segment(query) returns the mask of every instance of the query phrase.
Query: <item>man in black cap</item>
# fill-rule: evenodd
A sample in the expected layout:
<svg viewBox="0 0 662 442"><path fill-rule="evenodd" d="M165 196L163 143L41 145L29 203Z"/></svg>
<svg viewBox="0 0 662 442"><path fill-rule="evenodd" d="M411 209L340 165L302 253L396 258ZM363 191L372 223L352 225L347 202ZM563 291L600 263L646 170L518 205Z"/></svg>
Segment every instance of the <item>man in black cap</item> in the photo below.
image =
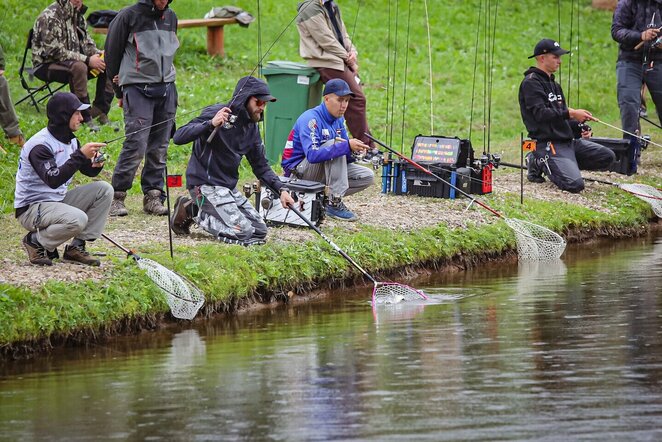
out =
<svg viewBox="0 0 662 442"><path fill-rule="evenodd" d="M583 138L575 139L571 125L571 119L581 123L595 119L588 110L568 108L561 86L555 82L554 74L561 64L561 56L570 52L562 48L555 40L543 39L536 44L533 55L527 58L535 58L537 66L529 68L525 73L519 91L519 101L522 118L527 129L529 137L536 140L536 150L527 156L528 172L528 180L534 182L544 182L543 173L562 190L577 193L584 189L584 182L579 169L596 170L606 170L616 157L610 149Z"/></svg>
<svg viewBox="0 0 662 442"><path fill-rule="evenodd" d="M359 139L347 137L343 116L354 94L347 83L341 79L332 79L326 83L323 96L323 103L303 113L297 120L289 136L283 154L282 166L287 176L291 174L301 179L320 182L328 186L331 193L330 201L326 208L326 214L332 218L348 221L357 221L356 215L344 205L342 197L362 191L374 183L374 174L370 169L354 164L354 154L364 154L370 147Z"/></svg>
<svg viewBox="0 0 662 442"><path fill-rule="evenodd" d="M640 128L639 120L642 97L642 83L647 86L658 113L658 117L662 123L662 46L659 39L662 26L662 0L620 0L614 12L611 30L612 38L619 43L619 50L616 68L617 84L617 95L623 130L636 134ZM632 141L636 144L635 148L639 149L639 140L633 137Z"/></svg>
<svg viewBox="0 0 662 442"><path fill-rule="evenodd" d="M65 247L63 258L69 261L96 266L101 263L85 250L86 241L92 241L100 237L105 226L113 195L113 188L108 182L97 181L68 190L68 186L77 170L89 177L97 176L103 168L103 158L98 150L106 144L92 142L81 146L74 134L85 120L81 112L90 108L90 104L83 104L74 93L56 93L47 104L48 126L31 137L22 148L17 172L14 205L17 219L29 233L23 238L22 243L32 264L52 266L52 260L59 257L57 247L73 237L71 244Z"/></svg>
<svg viewBox="0 0 662 442"><path fill-rule="evenodd" d="M268 164L258 126L268 102L276 101L263 80L248 76L239 80L229 104L218 104L206 107L199 116L177 130L173 137L174 143L179 145L193 142L193 148L186 172L187 187L193 199L181 196L177 199L170 224L176 234L188 234L194 222L221 241L248 246L264 243L267 233L266 224L244 195L236 189L241 161L245 155L257 178L280 193L281 204L285 208L295 201ZM207 142L213 132L213 137Z"/></svg>

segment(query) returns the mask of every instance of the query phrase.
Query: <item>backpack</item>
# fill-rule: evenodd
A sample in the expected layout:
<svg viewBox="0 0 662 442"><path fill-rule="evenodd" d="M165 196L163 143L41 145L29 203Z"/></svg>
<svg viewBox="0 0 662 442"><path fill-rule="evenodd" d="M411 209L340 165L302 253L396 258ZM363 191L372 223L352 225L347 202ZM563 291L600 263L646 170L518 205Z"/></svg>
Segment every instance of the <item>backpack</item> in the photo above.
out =
<svg viewBox="0 0 662 442"><path fill-rule="evenodd" d="M115 17L119 12L112 10L100 10L92 12L88 17L87 21L90 26L94 28L108 28L110 23Z"/></svg>

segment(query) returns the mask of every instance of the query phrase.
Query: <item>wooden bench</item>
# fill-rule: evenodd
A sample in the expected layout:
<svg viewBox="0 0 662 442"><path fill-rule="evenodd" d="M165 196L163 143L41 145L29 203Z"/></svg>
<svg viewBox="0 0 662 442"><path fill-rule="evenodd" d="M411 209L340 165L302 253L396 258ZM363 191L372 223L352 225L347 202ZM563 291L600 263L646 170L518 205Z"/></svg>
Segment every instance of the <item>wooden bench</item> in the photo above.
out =
<svg viewBox="0 0 662 442"><path fill-rule="evenodd" d="M210 18L208 19L182 19L178 20L178 29L198 27L207 27L207 53L211 56L225 56L224 45L224 26L231 24L239 24L235 18ZM92 28L94 33L107 34L108 30L107 28Z"/></svg>

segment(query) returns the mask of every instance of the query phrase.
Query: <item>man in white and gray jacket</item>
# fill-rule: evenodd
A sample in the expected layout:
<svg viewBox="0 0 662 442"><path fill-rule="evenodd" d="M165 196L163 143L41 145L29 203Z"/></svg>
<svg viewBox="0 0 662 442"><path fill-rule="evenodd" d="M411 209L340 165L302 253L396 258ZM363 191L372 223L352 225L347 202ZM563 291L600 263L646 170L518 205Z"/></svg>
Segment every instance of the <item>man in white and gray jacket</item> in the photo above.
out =
<svg viewBox="0 0 662 442"><path fill-rule="evenodd" d="M297 26L300 38L299 54L307 61L308 65L316 69L320 74L322 81L326 84L329 80L338 78L344 80L350 87L354 95L344 115L350 132L353 137L374 148L373 141L364 134L370 133L366 113L366 99L360 84L359 76L358 53L349 36L342 20L339 8L333 0L306 0L298 4ZM368 152L368 157L373 152Z"/></svg>
<svg viewBox="0 0 662 442"><path fill-rule="evenodd" d="M74 134L81 126L83 119L81 112L89 109L90 105L82 103L75 94L57 92L47 103L48 125L29 139L21 150L16 180L14 205L16 218L29 233L21 240L31 263L37 265L53 265L52 259L60 258L56 248L71 238L71 242L64 250L64 260L82 264L97 266L101 263L86 251L86 241L92 241L99 238L105 226L113 195L113 188L108 182L97 181L67 190L75 173L79 171L87 176L93 177L99 174L104 164L98 150L106 144L91 142L81 146Z"/></svg>

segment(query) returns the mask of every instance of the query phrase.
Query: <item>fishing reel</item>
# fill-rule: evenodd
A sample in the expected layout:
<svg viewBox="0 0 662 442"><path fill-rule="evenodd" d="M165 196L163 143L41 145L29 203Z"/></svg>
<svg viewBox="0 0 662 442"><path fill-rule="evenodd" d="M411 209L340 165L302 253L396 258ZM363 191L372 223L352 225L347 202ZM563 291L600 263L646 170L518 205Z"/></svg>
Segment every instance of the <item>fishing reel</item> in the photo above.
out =
<svg viewBox="0 0 662 442"><path fill-rule="evenodd" d="M223 129L229 129L233 128L237 120L237 115L231 114L229 114L228 117L227 121L222 124Z"/></svg>
<svg viewBox="0 0 662 442"><path fill-rule="evenodd" d="M106 156L104 152L99 151L92 160L93 163L97 163L96 164L105 162L106 158Z"/></svg>
<svg viewBox="0 0 662 442"><path fill-rule="evenodd" d="M592 127L585 123L579 123L578 126L580 133L587 132L592 132Z"/></svg>
<svg viewBox="0 0 662 442"><path fill-rule="evenodd" d="M250 198L253 194L256 194L261 191L261 185L259 181L257 181L252 183L247 183L243 185L242 190L246 198Z"/></svg>
<svg viewBox="0 0 662 442"><path fill-rule="evenodd" d="M486 167L491 164L494 168L498 168L500 164L501 159L501 155L497 154L488 154L484 153L479 159L474 160L474 167L478 169L482 169Z"/></svg>
<svg viewBox="0 0 662 442"><path fill-rule="evenodd" d="M640 146L642 150L644 150L648 147L651 140L651 136L649 135L644 135L640 138L642 138L642 140L640 140Z"/></svg>

